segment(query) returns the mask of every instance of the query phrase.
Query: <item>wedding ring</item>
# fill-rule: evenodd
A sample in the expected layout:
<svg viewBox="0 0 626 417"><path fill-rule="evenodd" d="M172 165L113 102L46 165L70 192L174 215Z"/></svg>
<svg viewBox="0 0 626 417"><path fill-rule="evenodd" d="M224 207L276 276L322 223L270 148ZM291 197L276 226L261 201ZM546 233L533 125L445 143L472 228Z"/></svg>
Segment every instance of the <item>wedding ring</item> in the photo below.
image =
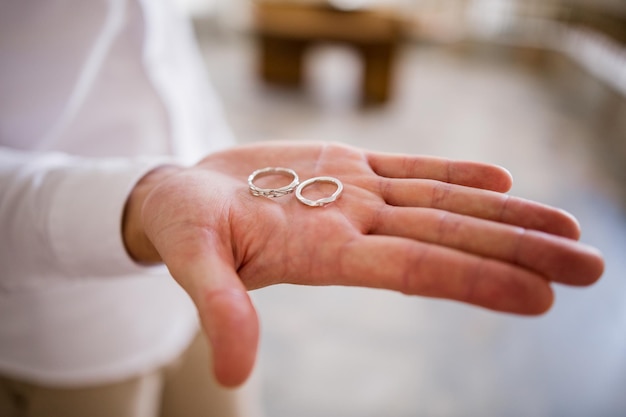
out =
<svg viewBox="0 0 626 417"><path fill-rule="evenodd" d="M333 202L339 197L343 190L343 185L341 181L333 177L322 176L320 177L315 177L307 180L301 183L297 186L295 195L298 200L302 203L309 206L314 207L320 207ZM337 188L335 192L329 197L323 198L316 200L311 200L306 198L302 196L302 190L315 182L325 182L335 184Z"/></svg>
<svg viewBox="0 0 626 417"><path fill-rule="evenodd" d="M269 198L273 198L283 196L293 192L299 183L299 178L296 172L291 169L279 167L268 167L256 170L248 177L248 184L251 194L255 196L261 196ZM289 176L293 178L290 184L277 188L261 188L255 185L254 182L257 178L269 175L277 175Z"/></svg>

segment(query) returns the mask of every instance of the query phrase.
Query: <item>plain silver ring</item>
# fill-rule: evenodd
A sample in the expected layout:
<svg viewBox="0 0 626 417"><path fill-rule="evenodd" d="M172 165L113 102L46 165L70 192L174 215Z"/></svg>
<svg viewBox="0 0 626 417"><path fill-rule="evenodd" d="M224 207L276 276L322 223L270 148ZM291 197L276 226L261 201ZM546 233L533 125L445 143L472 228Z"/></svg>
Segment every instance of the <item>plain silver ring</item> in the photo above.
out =
<svg viewBox="0 0 626 417"><path fill-rule="evenodd" d="M298 200L302 203L309 206L314 207L320 207L333 202L339 197L343 190L343 185L341 181L336 178L326 176L322 176L318 177L311 178L301 183L297 186L295 195ZM323 198L316 200L311 200L306 198L302 196L302 190L315 182L326 182L334 184L337 186L337 190L329 197Z"/></svg>
<svg viewBox="0 0 626 417"><path fill-rule="evenodd" d="M251 194L255 196L261 196L269 198L273 198L283 196L293 192L299 183L299 178L296 172L291 169L279 167L268 167L256 170L248 177L248 184ZM285 186L277 188L260 188L253 183L259 177L273 174L285 175L293 177L291 183Z"/></svg>

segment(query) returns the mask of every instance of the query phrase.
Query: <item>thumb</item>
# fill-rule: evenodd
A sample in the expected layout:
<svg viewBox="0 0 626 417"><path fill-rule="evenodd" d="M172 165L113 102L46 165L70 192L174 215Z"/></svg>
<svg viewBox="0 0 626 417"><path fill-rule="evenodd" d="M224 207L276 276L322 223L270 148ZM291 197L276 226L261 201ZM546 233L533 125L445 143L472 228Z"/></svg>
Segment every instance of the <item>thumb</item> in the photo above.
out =
<svg viewBox="0 0 626 417"><path fill-rule="evenodd" d="M161 255L171 274L191 297L197 308L202 326L212 346L214 373L219 383L227 387L234 387L242 384L249 376L254 366L257 352L259 336L259 324L257 315L247 291L234 269L232 258L213 240L202 234L186 241L184 251L179 244L173 251L163 251Z"/></svg>
<svg viewBox="0 0 626 417"><path fill-rule="evenodd" d="M257 316L248 294L234 271L231 266L229 270L214 268L212 272L221 274L221 278L232 275L229 281L238 283L240 285L231 285L216 289L212 289L208 285L195 296L202 326L210 341L212 347L214 372L218 382L227 387L233 387L242 384L248 377L253 369L257 353L259 334L259 326Z"/></svg>

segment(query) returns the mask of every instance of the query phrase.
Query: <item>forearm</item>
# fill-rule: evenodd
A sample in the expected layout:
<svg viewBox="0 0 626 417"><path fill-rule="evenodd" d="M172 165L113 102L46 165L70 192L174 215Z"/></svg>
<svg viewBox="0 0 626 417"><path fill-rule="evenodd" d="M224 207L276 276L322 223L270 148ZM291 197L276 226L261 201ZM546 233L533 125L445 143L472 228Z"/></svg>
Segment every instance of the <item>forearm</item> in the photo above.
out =
<svg viewBox="0 0 626 417"><path fill-rule="evenodd" d="M130 257L135 261L141 264L153 264L161 262L161 258L158 252L145 233L142 218L143 205L146 198L154 188L166 178L180 171L183 168L173 165L166 165L155 168L139 180L131 192L125 205L122 222L122 235L125 247Z"/></svg>

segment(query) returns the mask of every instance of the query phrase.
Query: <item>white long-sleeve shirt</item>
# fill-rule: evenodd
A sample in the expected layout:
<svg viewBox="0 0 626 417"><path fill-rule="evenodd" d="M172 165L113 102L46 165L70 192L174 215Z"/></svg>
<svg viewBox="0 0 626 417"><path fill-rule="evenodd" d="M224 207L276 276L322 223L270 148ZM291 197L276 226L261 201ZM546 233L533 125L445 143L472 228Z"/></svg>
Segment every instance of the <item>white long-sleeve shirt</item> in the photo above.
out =
<svg viewBox="0 0 626 417"><path fill-rule="evenodd" d="M120 231L123 207L132 187L147 171L171 157L190 164L209 152L232 144L232 137L221 116L219 107L210 88L187 21L180 18L165 0L62 0L18 1L0 0L0 374L58 386L97 384L117 380L154 368L175 357L184 349L197 330L196 312L187 296L167 274L165 268L145 268L132 263L124 248Z"/></svg>

